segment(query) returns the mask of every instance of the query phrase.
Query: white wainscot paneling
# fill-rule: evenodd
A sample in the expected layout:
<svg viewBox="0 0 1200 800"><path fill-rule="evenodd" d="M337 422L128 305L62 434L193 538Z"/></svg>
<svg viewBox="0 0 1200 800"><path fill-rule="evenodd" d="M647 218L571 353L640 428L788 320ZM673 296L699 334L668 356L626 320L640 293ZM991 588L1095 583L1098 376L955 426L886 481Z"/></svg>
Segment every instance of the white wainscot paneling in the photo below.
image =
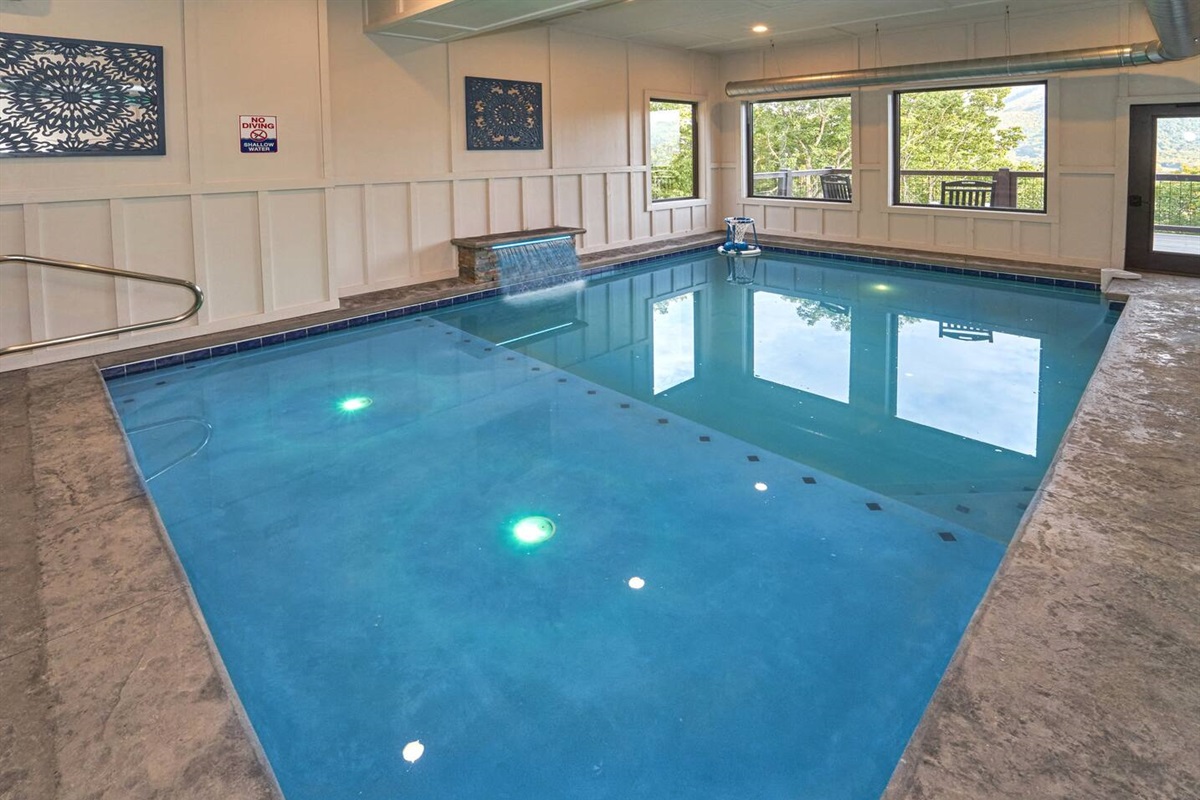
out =
<svg viewBox="0 0 1200 800"><path fill-rule="evenodd" d="M922 244L927 242L927 219L924 215L893 213L888 215L888 240L892 242Z"/></svg>
<svg viewBox="0 0 1200 800"><path fill-rule="evenodd" d="M209 285L208 300L210 318L215 321L257 314L263 311L260 231L257 196L249 193L205 195L202 200L204 248Z"/></svg>
<svg viewBox="0 0 1200 800"><path fill-rule="evenodd" d="M488 184L487 180L462 180L456 182L453 187L454 199L454 235L458 237L472 237L489 233Z"/></svg>
<svg viewBox="0 0 1200 800"><path fill-rule="evenodd" d="M785 234L792 234L794 230L794 215L793 206L773 206L765 206L765 215L763 219L763 230Z"/></svg>
<svg viewBox="0 0 1200 800"><path fill-rule="evenodd" d="M938 246L963 249L968 247L968 219L963 217L940 217L935 219L935 241Z"/></svg>
<svg viewBox="0 0 1200 800"><path fill-rule="evenodd" d="M691 207L672 208L671 215L671 224L670 229L672 233L680 234L690 232L693 228L693 216Z"/></svg>
<svg viewBox="0 0 1200 800"><path fill-rule="evenodd" d="M522 195L520 178L498 178L491 181L489 203L491 221L490 232L505 232L523 229L522 216Z"/></svg>
<svg viewBox="0 0 1200 800"><path fill-rule="evenodd" d="M888 237L888 220L891 215L884 213L885 199L874 202L862 202L859 214L859 236L864 239L875 241L886 241ZM863 198L887 198L887 177L884 171L877 169L864 169L860 171L858 179Z"/></svg>
<svg viewBox="0 0 1200 800"><path fill-rule="evenodd" d="M857 212L852 210L826 209L824 213L824 232L826 236L840 240L844 240L857 238Z"/></svg>
<svg viewBox="0 0 1200 800"><path fill-rule="evenodd" d="M608 175L608 197L611 226L609 230L608 243L612 244L629 241L632 237L630 213L631 207L631 178L640 180L640 175L634 176L628 173L613 173Z"/></svg>
<svg viewBox="0 0 1200 800"><path fill-rule="evenodd" d="M820 236L823 232L823 214L821 209L813 206L801 206L795 209L795 233L802 236Z"/></svg>
<svg viewBox="0 0 1200 800"><path fill-rule="evenodd" d="M191 203L189 196L167 197L134 199L123 201L122 215L125 253L125 268L135 271L196 281ZM135 323L174 316L186 310L192 302L191 295L183 289L144 282L119 281L119 289L127 299L129 311L128 321ZM176 325L183 327L199 324L197 316ZM149 332L138 332L130 335L134 337Z"/></svg>
<svg viewBox="0 0 1200 800"><path fill-rule="evenodd" d="M1019 227L1020 243L1020 250L1022 254L1042 257L1049 257L1051 253L1051 238L1052 228L1051 224L1041 223L1021 222Z"/></svg>
<svg viewBox="0 0 1200 800"><path fill-rule="evenodd" d="M1015 223L1010 220L978 218L974 222L974 245L977 250L1002 253L1008 255L1013 255L1013 236Z"/></svg>
<svg viewBox="0 0 1200 800"><path fill-rule="evenodd" d="M341 186L332 189L330 206L327 210L329 217L329 231L332 236L336 275L336 283L339 289L362 286L367 282L364 233L363 202L363 186ZM403 220L407 230L407 214Z"/></svg>
<svg viewBox="0 0 1200 800"><path fill-rule="evenodd" d="M651 237L651 214L647 211L645 173L639 172L630 174L630 200L632 208L632 238L636 240Z"/></svg>
<svg viewBox="0 0 1200 800"><path fill-rule="evenodd" d="M1085 175L1062 175L1060 182L1061 201L1059 243L1059 256L1065 259L1093 261L1108 263L1111 259L1111 223L1113 212L1113 175L1089 174Z"/></svg>
<svg viewBox="0 0 1200 800"><path fill-rule="evenodd" d="M457 266L454 256L454 249L448 242L452 238L451 221L454 217L452 207L456 198L453 188L449 182L429 182L414 185L418 222L416 241L420 279L428 280L457 274Z"/></svg>
<svg viewBox="0 0 1200 800"><path fill-rule="evenodd" d="M581 197L581 175L561 175L555 177L555 196L557 225L575 227L582 227L583 215Z"/></svg>
<svg viewBox="0 0 1200 800"><path fill-rule="evenodd" d="M26 343L32 341L28 297L28 266L17 263L0 264L0 310L0 347ZM24 236L24 214L21 206L0 206L0 254L24 254L26 250Z"/></svg>
<svg viewBox="0 0 1200 800"><path fill-rule="evenodd" d="M274 302L276 308L282 309L321 302L328 299L328 273L324 200L324 192L320 190L273 192L268 197Z"/></svg>
<svg viewBox="0 0 1200 800"><path fill-rule="evenodd" d="M382 184L368 187L368 205L367 228L370 244L368 248L367 274L370 284L385 283L398 284L414 278L410 257L411 244L410 217L410 192L417 192L421 187L415 184ZM444 228L449 229L449 216L444 219Z"/></svg>
<svg viewBox="0 0 1200 800"><path fill-rule="evenodd" d="M584 239L584 246L589 248L602 246L608 242L607 220L608 216L608 200L604 174L586 174L581 177L583 184L583 227L587 229Z"/></svg>
<svg viewBox="0 0 1200 800"><path fill-rule="evenodd" d="M115 327L118 323L115 282L109 277L48 268L41 268L41 282L46 336L58 337ZM113 266L111 214L108 200L46 204L40 207L39 251L44 257L109 266ZM32 271L29 280L39 280Z"/></svg>
<svg viewBox="0 0 1200 800"><path fill-rule="evenodd" d="M546 176L522 178L521 200L524 213L524 229L534 229L554 226L554 201L553 178Z"/></svg>

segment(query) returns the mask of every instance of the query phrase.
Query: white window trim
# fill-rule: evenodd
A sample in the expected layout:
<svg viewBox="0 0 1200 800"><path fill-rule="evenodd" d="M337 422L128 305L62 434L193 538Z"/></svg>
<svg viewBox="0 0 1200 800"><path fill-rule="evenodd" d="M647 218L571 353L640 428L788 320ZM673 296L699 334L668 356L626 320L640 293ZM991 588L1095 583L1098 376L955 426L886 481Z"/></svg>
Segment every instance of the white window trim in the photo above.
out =
<svg viewBox="0 0 1200 800"><path fill-rule="evenodd" d="M645 90L643 102L643 145L645 210L649 212L710 205L710 139L711 130L708 124L708 96L674 91ZM649 109L652 101L695 103L694 139L699 145L695 154L697 175L697 197L657 201L652 201L651 168L650 118Z"/></svg>

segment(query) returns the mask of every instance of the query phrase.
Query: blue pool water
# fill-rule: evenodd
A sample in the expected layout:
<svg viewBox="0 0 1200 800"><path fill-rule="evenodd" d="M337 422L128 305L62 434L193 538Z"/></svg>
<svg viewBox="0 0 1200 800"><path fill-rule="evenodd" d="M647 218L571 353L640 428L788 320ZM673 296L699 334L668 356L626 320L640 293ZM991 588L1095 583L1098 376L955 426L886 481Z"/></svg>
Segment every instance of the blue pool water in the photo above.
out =
<svg viewBox="0 0 1200 800"><path fill-rule="evenodd" d="M754 264L688 256L647 269L469 305L109 382L114 401L227 667L287 798L450 798L871 798L879 796L1041 478L1112 325L1098 295L766 255ZM558 532L540 545L518 543L512 526L528 514L550 517Z"/></svg>

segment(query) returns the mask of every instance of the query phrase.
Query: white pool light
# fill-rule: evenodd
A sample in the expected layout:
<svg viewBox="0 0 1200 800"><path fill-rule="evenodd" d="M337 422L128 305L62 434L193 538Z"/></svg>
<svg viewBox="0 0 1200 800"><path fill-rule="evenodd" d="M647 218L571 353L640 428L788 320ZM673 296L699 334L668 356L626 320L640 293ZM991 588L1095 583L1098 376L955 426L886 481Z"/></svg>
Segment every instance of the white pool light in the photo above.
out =
<svg viewBox="0 0 1200 800"><path fill-rule="evenodd" d="M354 396L339 401L338 406L341 411L348 412L355 412L369 407L373 402L371 398L363 396Z"/></svg>
<svg viewBox="0 0 1200 800"><path fill-rule="evenodd" d="M530 545L543 543L554 535L556 530L555 524L550 518L543 516L530 516L520 520L513 526L513 535L521 543Z"/></svg>
<svg viewBox="0 0 1200 800"><path fill-rule="evenodd" d="M753 487L760 492L768 490L768 485L762 482L756 482Z"/></svg>
<svg viewBox="0 0 1200 800"><path fill-rule="evenodd" d="M418 739L405 745L402 751L402 756L408 763L413 763L420 759L425 751L425 747Z"/></svg>
<svg viewBox="0 0 1200 800"><path fill-rule="evenodd" d="M645 584L645 580L637 575L628 579L628 586L632 589L638 590L644 588Z"/></svg>

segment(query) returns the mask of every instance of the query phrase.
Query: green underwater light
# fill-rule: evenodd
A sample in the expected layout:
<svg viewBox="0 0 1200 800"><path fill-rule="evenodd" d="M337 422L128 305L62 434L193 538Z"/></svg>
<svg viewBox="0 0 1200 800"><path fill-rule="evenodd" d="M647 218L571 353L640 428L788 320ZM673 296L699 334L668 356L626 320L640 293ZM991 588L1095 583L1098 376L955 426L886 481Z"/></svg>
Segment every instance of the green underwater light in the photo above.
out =
<svg viewBox="0 0 1200 800"><path fill-rule="evenodd" d="M520 519L513 527L513 534L516 539L523 544L532 545L544 542L553 536L556 531L555 523L546 516L531 516Z"/></svg>
<svg viewBox="0 0 1200 800"><path fill-rule="evenodd" d="M338 402L338 406L341 411L346 412L355 412L366 408L372 404L372 399L364 396L348 397Z"/></svg>

